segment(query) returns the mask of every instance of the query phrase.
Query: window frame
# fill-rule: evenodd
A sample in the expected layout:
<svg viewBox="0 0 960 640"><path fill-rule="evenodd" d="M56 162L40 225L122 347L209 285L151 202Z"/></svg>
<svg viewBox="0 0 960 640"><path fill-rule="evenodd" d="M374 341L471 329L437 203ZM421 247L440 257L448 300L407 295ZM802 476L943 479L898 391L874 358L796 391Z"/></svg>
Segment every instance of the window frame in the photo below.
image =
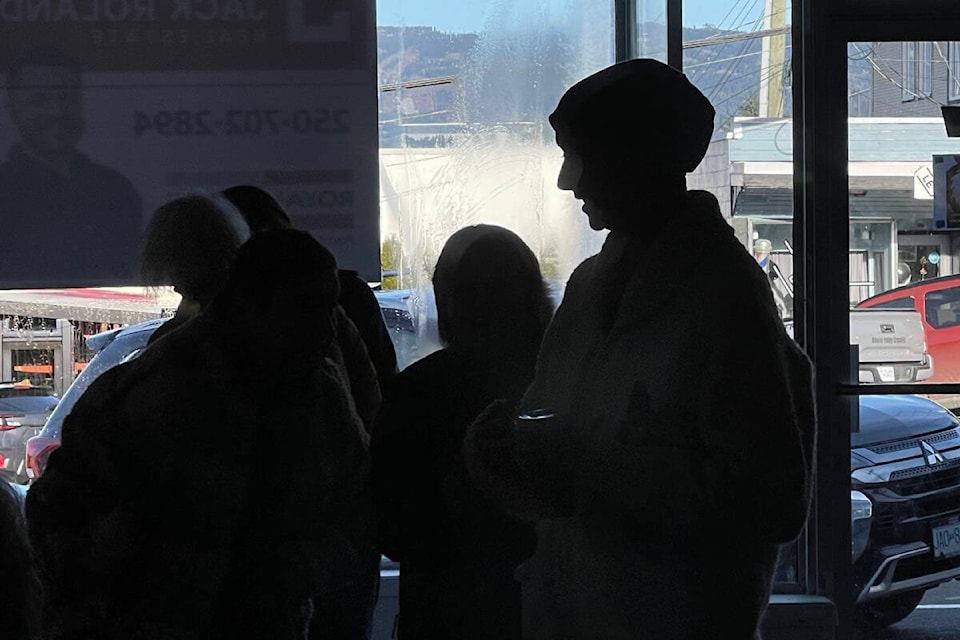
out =
<svg viewBox="0 0 960 640"><path fill-rule="evenodd" d="M901 102L911 102L918 98L917 86L918 82L917 55L918 43L915 41L903 41L901 45Z"/></svg>
<svg viewBox="0 0 960 640"><path fill-rule="evenodd" d="M869 308L884 309L898 309L913 310L916 308L915 304L915 300L913 296L904 296L871 305Z"/></svg>
<svg viewBox="0 0 960 640"><path fill-rule="evenodd" d="M933 42L929 41L921 41L917 43L917 89L919 94L927 97L931 97L933 93Z"/></svg>
<svg viewBox="0 0 960 640"><path fill-rule="evenodd" d="M960 41L949 41L947 44L948 53L947 54L948 60L947 89L948 101L952 103L960 101Z"/></svg>

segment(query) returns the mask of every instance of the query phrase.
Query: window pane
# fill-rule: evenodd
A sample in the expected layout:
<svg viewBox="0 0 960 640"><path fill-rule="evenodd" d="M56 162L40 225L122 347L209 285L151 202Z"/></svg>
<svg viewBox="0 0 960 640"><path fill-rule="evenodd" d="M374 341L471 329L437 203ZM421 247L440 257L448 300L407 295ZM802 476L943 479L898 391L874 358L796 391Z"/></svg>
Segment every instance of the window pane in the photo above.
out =
<svg viewBox="0 0 960 640"><path fill-rule="evenodd" d="M791 3L783 0L760 4L729 1L713 3L686 1L683 7L683 68L687 76L711 100L717 112L715 137L706 160L688 179L688 187L709 190L717 196L738 237L767 272L783 321L791 328L794 311L793 278L793 227L792 176L793 168L790 70L791 48L790 19ZM775 579L777 592L802 591L805 579L801 569L805 564L805 537L783 547Z"/></svg>
<svg viewBox="0 0 960 640"><path fill-rule="evenodd" d="M915 99L917 95L916 67L917 63L916 54L916 42L903 42L902 47L901 70L901 80L902 100L907 101Z"/></svg>
<svg viewBox="0 0 960 640"><path fill-rule="evenodd" d="M946 44L949 52L948 65L948 98L950 102L960 100L960 42L950 42ZM942 50L939 43L933 43L939 54Z"/></svg>
<svg viewBox="0 0 960 640"><path fill-rule="evenodd" d="M590 230L573 196L555 187L562 156L546 119L567 87L614 61L613 3L580 2L566 3L525 0L510 3L488 0L471 3L464 11L424 11L423 3L381 0L379 7L380 137L381 187L381 223L384 288L409 291L404 303L411 315L414 340L403 339L399 356L404 366L438 347L430 277L442 244L456 230L469 224L494 223L514 230L533 248L557 293L577 262L598 250L603 238Z"/></svg>
<svg viewBox="0 0 960 640"><path fill-rule="evenodd" d="M922 395L904 394L873 395L870 386L879 383L960 382L956 328L960 323L960 283L955 283L960 262L958 233L949 210L949 167L960 152L960 139L948 138L940 110L953 93L954 45L947 42L878 42L851 44L849 90L869 87L871 117L852 116L849 121L849 287L851 343L858 345L859 416L851 426L851 523L853 534L853 576L859 613L882 627L906 617L897 627L907 634L929 628L934 607L953 603L957 589L951 575L960 572L960 550L937 536L952 518L960 517L960 480L950 460L960 457L960 425L951 410L960 410L960 397L955 394ZM894 549L913 549L910 558L890 551ZM913 610L919 603L932 606Z"/></svg>
<svg viewBox="0 0 960 640"><path fill-rule="evenodd" d="M932 93L933 53L934 49L932 42L920 42L918 52L918 88L919 92L926 96L930 96Z"/></svg>
<svg viewBox="0 0 960 640"><path fill-rule="evenodd" d="M639 57L653 58L667 63L667 35L666 0L636 0L638 48Z"/></svg>
<svg viewBox="0 0 960 640"><path fill-rule="evenodd" d="M915 304L913 297L909 296L893 299L886 302L881 302L875 305L875 308L886 309L913 309Z"/></svg>

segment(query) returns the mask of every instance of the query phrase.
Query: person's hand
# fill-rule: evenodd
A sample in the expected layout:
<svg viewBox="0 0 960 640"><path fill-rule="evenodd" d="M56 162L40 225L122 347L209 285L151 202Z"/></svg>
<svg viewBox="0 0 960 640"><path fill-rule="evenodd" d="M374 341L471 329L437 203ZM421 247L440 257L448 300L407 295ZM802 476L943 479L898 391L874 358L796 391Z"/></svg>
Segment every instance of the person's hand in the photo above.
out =
<svg viewBox="0 0 960 640"><path fill-rule="evenodd" d="M502 476L515 473L519 470L516 462L513 433L515 409L505 401L499 400L490 404L468 427L464 442L464 458L467 469L472 479L480 484L486 479L492 476Z"/></svg>

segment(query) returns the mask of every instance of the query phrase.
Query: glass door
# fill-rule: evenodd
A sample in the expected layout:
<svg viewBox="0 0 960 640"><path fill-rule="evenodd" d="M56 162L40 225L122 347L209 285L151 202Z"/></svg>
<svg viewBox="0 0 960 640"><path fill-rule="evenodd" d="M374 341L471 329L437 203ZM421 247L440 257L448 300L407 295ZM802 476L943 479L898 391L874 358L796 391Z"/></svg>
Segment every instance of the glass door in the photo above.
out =
<svg viewBox="0 0 960 640"><path fill-rule="evenodd" d="M960 625L960 584L953 579L960 576L960 450L960 356L960 227L948 214L952 202L951 169L960 157L960 138L949 138L940 109L958 97L957 46L951 41L876 41L848 43L848 171L850 340L855 358L856 410L850 438L851 505L854 623L861 629L887 637L939 638L945 625Z"/></svg>

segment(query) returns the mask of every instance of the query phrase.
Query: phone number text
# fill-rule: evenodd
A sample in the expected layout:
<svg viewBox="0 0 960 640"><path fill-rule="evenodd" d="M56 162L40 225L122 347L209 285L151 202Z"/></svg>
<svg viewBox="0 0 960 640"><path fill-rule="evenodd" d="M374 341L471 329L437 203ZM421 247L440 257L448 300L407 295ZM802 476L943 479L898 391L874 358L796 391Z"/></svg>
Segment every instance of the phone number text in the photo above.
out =
<svg viewBox="0 0 960 640"><path fill-rule="evenodd" d="M302 108L293 110L273 109L232 109L221 112L209 110L162 110L153 112L135 111L133 119L133 128L136 135L185 136L225 135L244 136L275 136L287 134L312 135L344 134L350 132L349 110L342 108Z"/></svg>

